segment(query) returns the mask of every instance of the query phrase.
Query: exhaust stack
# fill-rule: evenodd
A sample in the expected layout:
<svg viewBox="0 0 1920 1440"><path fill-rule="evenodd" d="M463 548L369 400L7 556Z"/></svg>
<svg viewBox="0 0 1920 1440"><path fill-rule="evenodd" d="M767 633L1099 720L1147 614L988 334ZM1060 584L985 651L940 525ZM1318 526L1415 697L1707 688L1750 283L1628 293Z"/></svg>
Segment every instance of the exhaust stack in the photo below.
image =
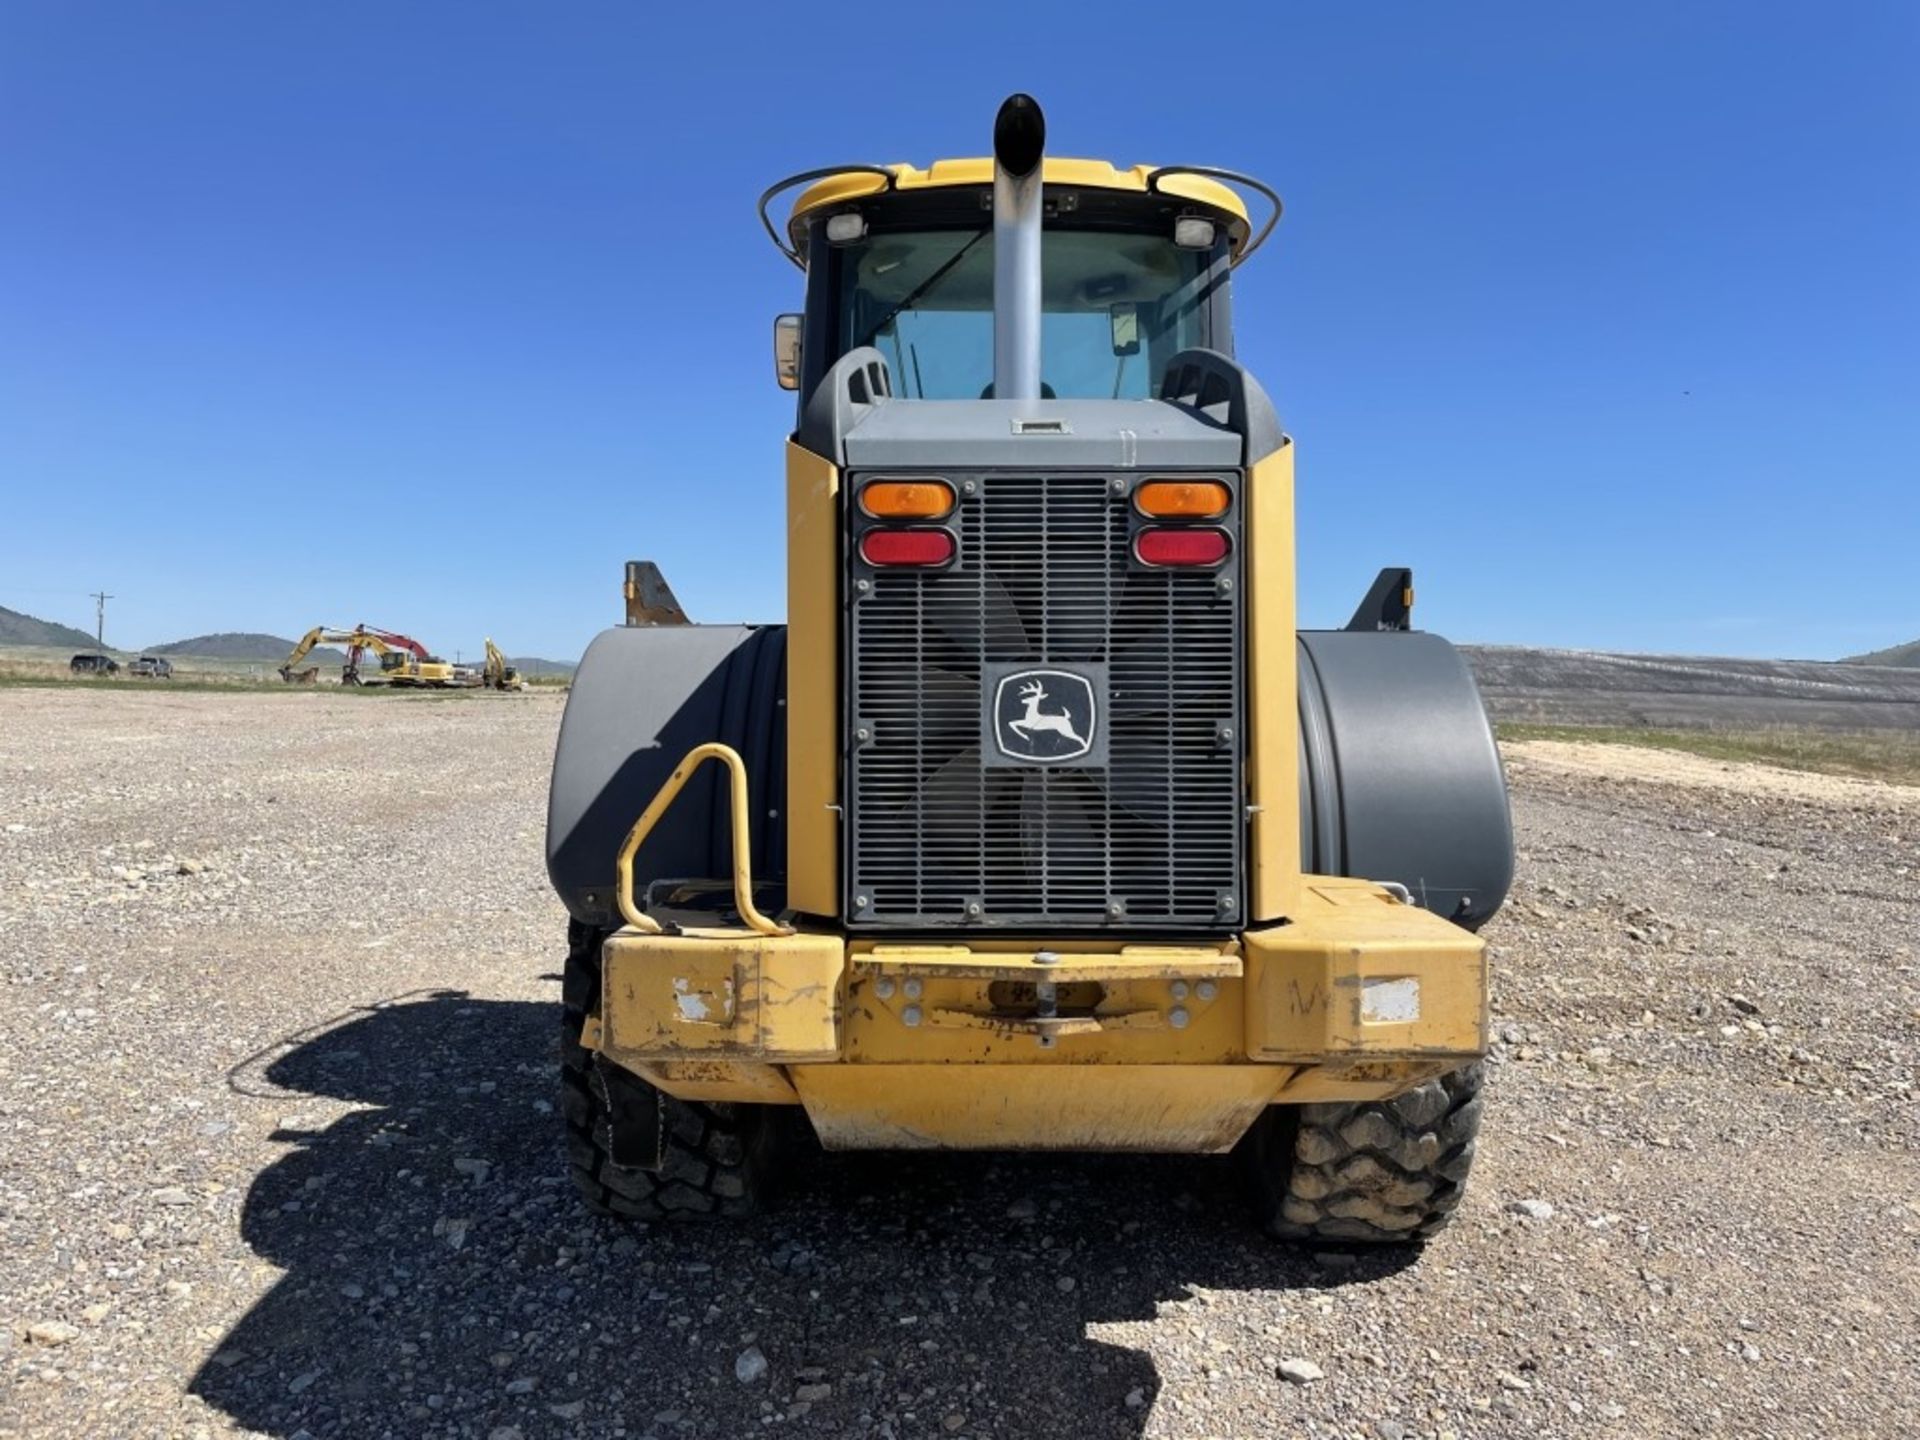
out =
<svg viewBox="0 0 1920 1440"><path fill-rule="evenodd" d="M996 118L993 141L994 165L993 214L994 244L994 399L1033 400L1041 398L1041 289L1042 165L1045 137L1044 114L1035 99L1018 92L1003 102Z"/></svg>

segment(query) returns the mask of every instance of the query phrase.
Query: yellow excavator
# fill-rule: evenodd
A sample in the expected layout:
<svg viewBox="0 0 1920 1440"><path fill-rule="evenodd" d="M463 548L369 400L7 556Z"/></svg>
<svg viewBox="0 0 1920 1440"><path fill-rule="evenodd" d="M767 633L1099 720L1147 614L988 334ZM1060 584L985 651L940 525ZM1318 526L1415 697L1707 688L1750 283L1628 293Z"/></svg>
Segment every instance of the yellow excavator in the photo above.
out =
<svg viewBox="0 0 1920 1440"><path fill-rule="evenodd" d="M403 635L359 625L349 630L317 625L302 637L279 668L280 678L289 683L315 683L319 667L296 668L317 644L339 644L347 647L347 660L342 669L342 685L383 684L398 687L446 688L455 679L455 667L439 657L431 655L421 643ZM363 676L360 664L369 650L379 658L379 676Z"/></svg>
<svg viewBox="0 0 1920 1440"><path fill-rule="evenodd" d="M482 680L484 687L502 691L523 691L526 687L525 682L516 669L507 663L507 659L489 636L485 641L486 658Z"/></svg>

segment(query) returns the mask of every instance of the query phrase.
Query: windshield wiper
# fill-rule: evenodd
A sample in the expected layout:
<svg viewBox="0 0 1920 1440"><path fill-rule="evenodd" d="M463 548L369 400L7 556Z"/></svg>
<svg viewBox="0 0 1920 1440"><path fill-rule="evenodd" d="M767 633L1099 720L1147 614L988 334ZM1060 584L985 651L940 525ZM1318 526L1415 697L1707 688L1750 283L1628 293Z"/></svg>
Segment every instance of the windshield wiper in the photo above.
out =
<svg viewBox="0 0 1920 1440"><path fill-rule="evenodd" d="M953 270L976 245L990 233L990 227L983 227L951 257L934 271L919 285L889 311L852 349L870 345L879 334L901 314L927 295L937 283Z"/></svg>

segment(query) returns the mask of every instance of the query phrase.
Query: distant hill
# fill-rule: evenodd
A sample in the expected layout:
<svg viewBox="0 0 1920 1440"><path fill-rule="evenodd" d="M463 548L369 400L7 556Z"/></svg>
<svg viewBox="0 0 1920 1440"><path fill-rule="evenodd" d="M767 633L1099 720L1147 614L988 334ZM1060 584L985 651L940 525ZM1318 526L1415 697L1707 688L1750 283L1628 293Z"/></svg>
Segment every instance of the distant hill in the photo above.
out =
<svg viewBox="0 0 1920 1440"><path fill-rule="evenodd" d="M1920 639L1904 644L1857 656L1849 657L1841 663L1852 664L1920 668Z"/></svg>
<svg viewBox="0 0 1920 1440"><path fill-rule="evenodd" d="M507 663L525 676L571 676L576 669L577 661L558 661L535 657L508 656Z"/></svg>
<svg viewBox="0 0 1920 1440"><path fill-rule="evenodd" d="M295 640L257 632L220 632L147 647L141 653L147 654L245 662L280 664L293 649ZM330 647L318 647L310 652L303 664L345 664L345 653Z"/></svg>
<svg viewBox="0 0 1920 1440"><path fill-rule="evenodd" d="M1896 729L1920 732L1920 668L1888 670L1831 662L1623 654L1500 646L1462 646L1462 653L1474 672L1487 709L1496 721L1554 724L1704 728Z"/></svg>
<svg viewBox="0 0 1920 1440"><path fill-rule="evenodd" d="M0 644L33 645L96 649L95 637L89 633L70 626L48 621L0 607Z"/></svg>

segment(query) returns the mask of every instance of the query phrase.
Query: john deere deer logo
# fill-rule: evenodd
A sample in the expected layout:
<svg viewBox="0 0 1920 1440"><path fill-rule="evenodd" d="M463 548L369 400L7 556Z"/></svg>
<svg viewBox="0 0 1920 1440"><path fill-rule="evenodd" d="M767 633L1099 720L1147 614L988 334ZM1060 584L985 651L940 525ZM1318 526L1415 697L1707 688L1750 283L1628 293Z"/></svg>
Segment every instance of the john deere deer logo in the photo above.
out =
<svg viewBox="0 0 1920 1440"><path fill-rule="evenodd" d="M1055 732L1084 747L1086 742L1073 728L1072 716L1065 710L1049 713L1040 709L1048 693L1040 682L1036 680L1020 688L1020 696L1025 708L1023 719L1008 722L1008 728L1031 741L1039 732Z"/></svg>
<svg viewBox="0 0 1920 1440"><path fill-rule="evenodd" d="M1090 753L1097 723L1094 687L1088 677L1067 671L1026 669L1000 677L994 696L993 712L996 747L1002 756L1015 761L1045 763L1072 760Z"/></svg>

